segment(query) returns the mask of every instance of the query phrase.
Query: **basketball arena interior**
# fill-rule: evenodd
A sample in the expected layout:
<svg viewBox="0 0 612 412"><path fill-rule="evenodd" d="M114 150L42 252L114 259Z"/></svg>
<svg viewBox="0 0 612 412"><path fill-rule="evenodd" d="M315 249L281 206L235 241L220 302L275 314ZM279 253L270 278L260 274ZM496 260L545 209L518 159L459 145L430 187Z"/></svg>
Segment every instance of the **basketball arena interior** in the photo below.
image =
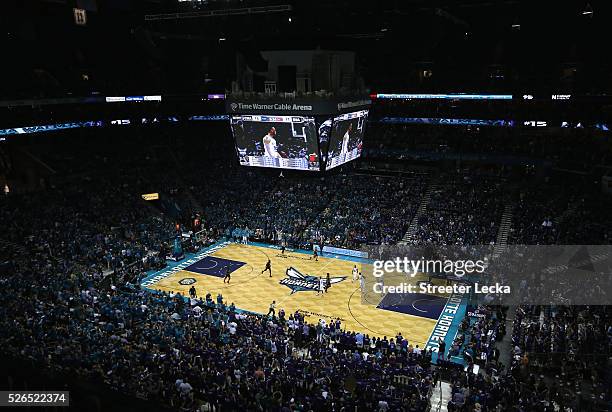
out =
<svg viewBox="0 0 612 412"><path fill-rule="evenodd" d="M612 409L612 3L603 0L527 1L505 0L320 0L5 0L0 3L0 321L0 407L27 411L336 412L604 412Z"/></svg>

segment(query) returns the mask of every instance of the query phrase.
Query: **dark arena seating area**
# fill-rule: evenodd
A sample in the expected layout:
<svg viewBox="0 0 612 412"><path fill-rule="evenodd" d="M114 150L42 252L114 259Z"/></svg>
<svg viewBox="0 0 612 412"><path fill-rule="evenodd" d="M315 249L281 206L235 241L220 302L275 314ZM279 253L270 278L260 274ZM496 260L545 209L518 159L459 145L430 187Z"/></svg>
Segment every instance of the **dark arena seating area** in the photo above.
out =
<svg viewBox="0 0 612 412"><path fill-rule="evenodd" d="M575 412L612 410L612 64L603 44L610 34L611 5L598 0L555 5L470 1L299 2L293 1L102 1L12 0L0 5L0 42L6 62L0 69L0 406L25 410L231 412ZM387 269L397 259L455 264L452 268ZM461 273L456 262L482 261L483 271ZM509 289L478 292L483 283Z"/></svg>

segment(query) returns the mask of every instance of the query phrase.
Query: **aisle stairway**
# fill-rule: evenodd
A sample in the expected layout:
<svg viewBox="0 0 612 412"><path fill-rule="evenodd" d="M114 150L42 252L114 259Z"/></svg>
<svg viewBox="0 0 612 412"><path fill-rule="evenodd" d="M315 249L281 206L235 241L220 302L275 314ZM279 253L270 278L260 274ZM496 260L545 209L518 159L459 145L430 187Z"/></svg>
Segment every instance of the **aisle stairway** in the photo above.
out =
<svg viewBox="0 0 612 412"><path fill-rule="evenodd" d="M500 227L499 227L496 241L493 254L493 257L498 257L506 249L507 245L508 237L510 230L512 222L513 212L513 207L511 204L507 204L502 215L501 220Z"/></svg>
<svg viewBox="0 0 612 412"><path fill-rule="evenodd" d="M553 219L554 223L557 227L561 226L562 224L572 218L573 215L577 212L579 204L575 201L572 201L568 206L566 210L559 216Z"/></svg>
<svg viewBox="0 0 612 412"><path fill-rule="evenodd" d="M512 329L516 310L513 306L507 312L505 324L506 333L502 339L496 344L500 354L499 362L507 367L510 365L513 345L512 344ZM514 208L512 204L506 204L502 217L493 254L493 258L497 258L506 250L508 243L508 237L512 225L513 213Z"/></svg>
<svg viewBox="0 0 612 412"><path fill-rule="evenodd" d="M451 398L452 392L451 385L447 382L442 381L434 388L430 396L430 412L446 412L448 409L448 403Z"/></svg>
<svg viewBox="0 0 612 412"><path fill-rule="evenodd" d="M0 239L0 247L10 249L12 249L24 255L27 251L25 247L9 241L2 239Z"/></svg>
<svg viewBox="0 0 612 412"><path fill-rule="evenodd" d="M184 180L180 172L182 168L181 163L177 157L174 151L168 147L168 153L170 157L175 164L174 172L174 176L176 180L180 185L183 192L183 199L191 210L202 215L204 214L204 209L200 203L196 198L192 192L188 184Z"/></svg>
<svg viewBox="0 0 612 412"><path fill-rule="evenodd" d="M398 244L409 244L414 238L419 226L419 221L421 217L425 214L431 198L431 194L436 190L437 186L436 184L431 184L426 191L422 198L416 213L411 222L409 227L406 232L402 240Z"/></svg>

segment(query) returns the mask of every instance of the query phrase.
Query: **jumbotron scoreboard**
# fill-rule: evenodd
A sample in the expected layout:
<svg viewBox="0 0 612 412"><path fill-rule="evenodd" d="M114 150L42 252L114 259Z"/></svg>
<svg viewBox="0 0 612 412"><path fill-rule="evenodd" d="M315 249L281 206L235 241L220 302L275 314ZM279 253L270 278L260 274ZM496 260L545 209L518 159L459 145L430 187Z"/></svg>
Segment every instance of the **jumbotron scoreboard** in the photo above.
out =
<svg viewBox="0 0 612 412"><path fill-rule="evenodd" d="M320 99L304 100L285 100L271 101L267 99L260 101L248 100L242 101L230 98L225 102L239 163L248 166L313 171L321 171L335 167L357 158L361 155L369 108L371 101L366 97L352 100L324 100Z"/></svg>

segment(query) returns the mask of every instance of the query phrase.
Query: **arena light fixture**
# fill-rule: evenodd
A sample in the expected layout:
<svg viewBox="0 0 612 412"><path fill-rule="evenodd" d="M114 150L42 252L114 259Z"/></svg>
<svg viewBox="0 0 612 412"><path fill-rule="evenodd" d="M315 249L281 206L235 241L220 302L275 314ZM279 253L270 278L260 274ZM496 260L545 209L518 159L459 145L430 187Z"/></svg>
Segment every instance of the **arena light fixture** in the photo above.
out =
<svg viewBox="0 0 612 412"><path fill-rule="evenodd" d="M141 196L145 201L158 200L159 200L159 193L149 193L147 194L142 194Z"/></svg>
<svg viewBox="0 0 612 412"><path fill-rule="evenodd" d="M463 94L459 93L437 94L427 94L389 93L379 93L374 96L378 99L393 99L416 100L512 100L513 96L510 94Z"/></svg>
<svg viewBox="0 0 612 412"><path fill-rule="evenodd" d="M209 10L193 11L187 12L171 13L153 14L145 15L145 21L175 20L180 19L203 18L211 18L229 16L278 13L292 12L292 6L287 4L283 5L235 8Z"/></svg>

